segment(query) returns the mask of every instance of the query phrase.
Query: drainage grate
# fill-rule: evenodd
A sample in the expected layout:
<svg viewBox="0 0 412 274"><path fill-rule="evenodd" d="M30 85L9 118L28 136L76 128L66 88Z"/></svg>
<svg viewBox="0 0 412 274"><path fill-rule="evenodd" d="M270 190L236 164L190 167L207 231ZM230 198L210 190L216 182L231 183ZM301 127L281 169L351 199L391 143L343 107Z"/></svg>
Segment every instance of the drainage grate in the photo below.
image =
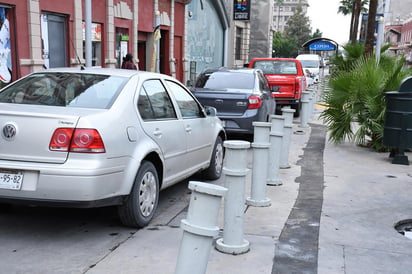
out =
<svg viewBox="0 0 412 274"><path fill-rule="evenodd" d="M408 220L403 220L398 222L394 227L397 231L399 233L410 239L412 239L412 219L406 219Z"/></svg>

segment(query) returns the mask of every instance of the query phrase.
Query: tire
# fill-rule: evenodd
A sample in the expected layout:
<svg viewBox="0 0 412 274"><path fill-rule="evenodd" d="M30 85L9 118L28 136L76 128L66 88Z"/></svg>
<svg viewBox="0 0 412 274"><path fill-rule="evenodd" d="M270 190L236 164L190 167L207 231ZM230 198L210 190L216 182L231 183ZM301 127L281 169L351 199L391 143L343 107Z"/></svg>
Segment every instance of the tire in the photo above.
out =
<svg viewBox="0 0 412 274"><path fill-rule="evenodd" d="M210 180L215 180L220 178L222 173L223 163L224 154L224 150L222 138L218 136L215 142L209 167L205 170L202 173L202 175L203 179Z"/></svg>
<svg viewBox="0 0 412 274"><path fill-rule="evenodd" d="M298 104L296 104L292 105L292 108L295 109L294 117L296 118L300 116L301 108L302 104L300 100Z"/></svg>
<svg viewBox="0 0 412 274"><path fill-rule="evenodd" d="M118 212L121 222L126 226L140 228L148 225L152 219L157 208L159 195L159 181L157 171L153 164L147 161L142 161L141 165L137 173L133 187L126 201L118 207Z"/></svg>

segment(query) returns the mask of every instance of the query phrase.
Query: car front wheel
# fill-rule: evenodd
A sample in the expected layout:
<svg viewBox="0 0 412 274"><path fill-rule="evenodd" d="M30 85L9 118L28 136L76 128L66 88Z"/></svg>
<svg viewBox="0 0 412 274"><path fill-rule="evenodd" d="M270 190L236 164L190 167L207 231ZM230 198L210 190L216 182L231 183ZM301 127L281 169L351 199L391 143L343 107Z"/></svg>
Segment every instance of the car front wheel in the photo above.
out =
<svg viewBox="0 0 412 274"><path fill-rule="evenodd" d="M209 167L205 170L204 170L202 174L204 179L209 180L214 180L219 179L222 173L223 163L224 154L224 150L222 138L218 136L215 143L213 152Z"/></svg>
<svg viewBox="0 0 412 274"><path fill-rule="evenodd" d="M142 161L141 166L138 171L132 190L124 204L118 207L119 218L124 225L139 228L148 225L153 217L157 207L159 195L159 181L157 171L153 164L147 161Z"/></svg>

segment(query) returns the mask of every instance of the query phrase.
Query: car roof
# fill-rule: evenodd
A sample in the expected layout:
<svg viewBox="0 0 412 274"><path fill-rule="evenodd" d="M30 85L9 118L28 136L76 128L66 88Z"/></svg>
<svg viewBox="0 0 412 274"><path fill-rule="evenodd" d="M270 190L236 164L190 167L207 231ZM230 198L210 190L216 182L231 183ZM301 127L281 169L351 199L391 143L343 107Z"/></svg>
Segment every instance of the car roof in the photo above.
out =
<svg viewBox="0 0 412 274"><path fill-rule="evenodd" d="M60 68L53 68L42 71L35 72L38 73L44 72L46 73L50 72L55 73L59 72L76 73L86 74L107 75L120 76L127 77L131 77L135 75L144 75L147 77L157 77L161 76L164 78L171 78L170 76L153 72L142 71L134 70L130 70L114 68L93 68L68 67L64 67Z"/></svg>
<svg viewBox="0 0 412 274"><path fill-rule="evenodd" d="M252 74L258 71L262 71L260 69L252 68L231 68L222 67L218 68L213 68L205 69L202 73L202 74L206 73L223 72L242 73Z"/></svg>
<svg viewBox="0 0 412 274"><path fill-rule="evenodd" d="M297 59L291 58L254 58L250 61L252 62L253 61L297 61Z"/></svg>

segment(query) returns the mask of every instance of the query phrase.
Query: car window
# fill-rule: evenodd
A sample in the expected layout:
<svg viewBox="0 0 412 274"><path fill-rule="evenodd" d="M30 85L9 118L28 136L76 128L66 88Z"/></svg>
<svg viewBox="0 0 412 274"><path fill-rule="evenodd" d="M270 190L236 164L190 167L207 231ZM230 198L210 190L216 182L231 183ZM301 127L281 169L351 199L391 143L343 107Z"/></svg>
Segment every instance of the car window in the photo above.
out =
<svg viewBox="0 0 412 274"><path fill-rule="evenodd" d="M258 75L259 81L260 90L264 91L269 92L270 88L267 80L264 75L263 75L260 73L256 74Z"/></svg>
<svg viewBox="0 0 412 274"><path fill-rule="evenodd" d="M262 70L264 74L289 75L292 75L297 74L297 69L296 64L294 61L282 60L258 60L253 63L253 68L258 68Z"/></svg>
<svg viewBox="0 0 412 274"><path fill-rule="evenodd" d="M252 73L248 73L225 71L218 71L220 72L206 73L198 77L202 80L196 82L196 88L219 89L229 89L227 88L236 89L253 89L254 85L254 76Z"/></svg>
<svg viewBox="0 0 412 274"><path fill-rule="evenodd" d="M204 115L201 107L189 93L189 92L178 84L172 81L168 80L166 82L168 86L172 92L176 100L182 115L184 119L185 118L204 117Z"/></svg>
<svg viewBox="0 0 412 274"><path fill-rule="evenodd" d="M161 81L157 79L148 80L143 83L142 87L139 92L138 103L138 109L141 116L144 121L159 119L176 119L177 117L173 105L167 92Z"/></svg>
<svg viewBox="0 0 412 274"><path fill-rule="evenodd" d="M109 108L117 97L128 78L105 75L66 73L37 73L29 76L8 86L0 92L0 102L20 104L46 105L53 106L78 107L87 108Z"/></svg>

